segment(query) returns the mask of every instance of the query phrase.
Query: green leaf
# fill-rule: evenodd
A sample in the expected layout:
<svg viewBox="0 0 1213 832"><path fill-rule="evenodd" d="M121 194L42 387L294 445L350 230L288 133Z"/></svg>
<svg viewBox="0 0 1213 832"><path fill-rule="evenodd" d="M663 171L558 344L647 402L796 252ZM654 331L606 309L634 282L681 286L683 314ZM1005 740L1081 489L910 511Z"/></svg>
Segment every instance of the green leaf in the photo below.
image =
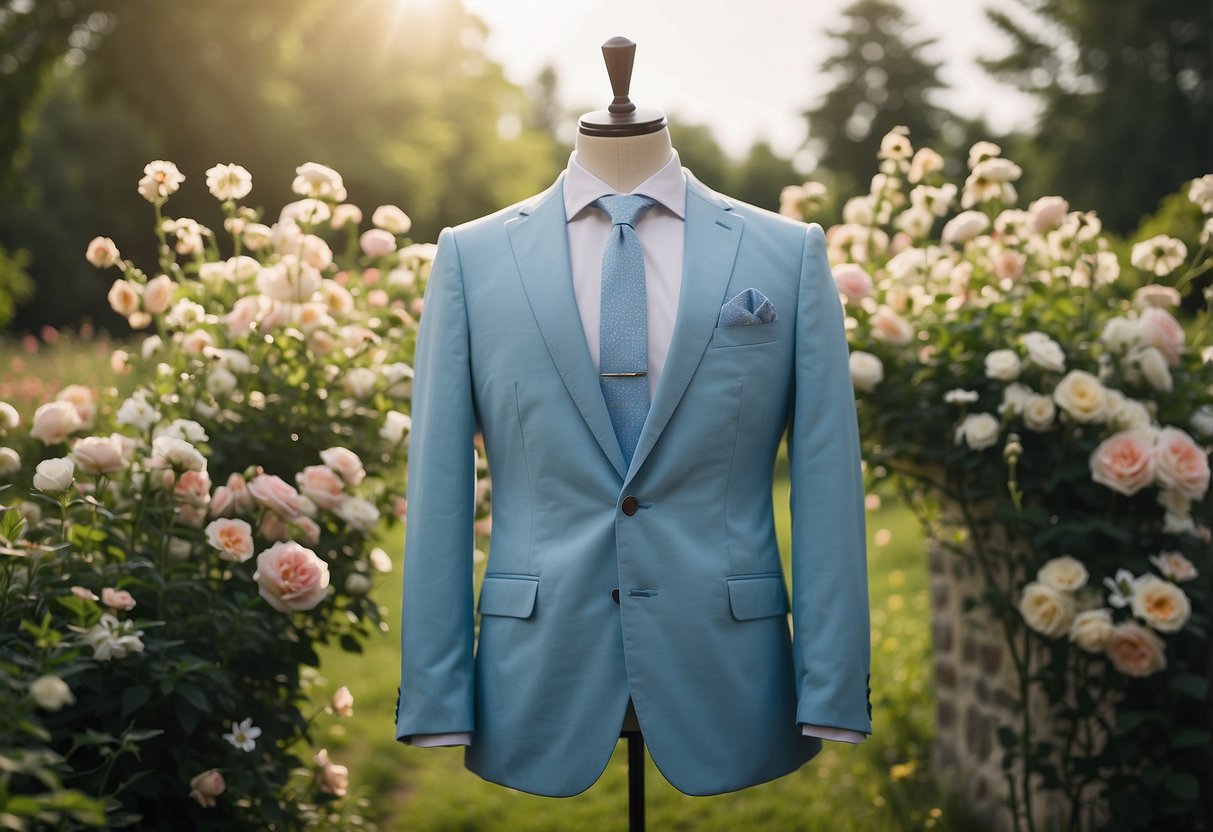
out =
<svg viewBox="0 0 1213 832"><path fill-rule="evenodd" d="M1195 777L1186 773L1174 773L1166 778L1165 785L1168 792L1178 799L1192 801L1199 796L1199 783Z"/></svg>
<svg viewBox="0 0 1213 832"><path fill-rule="evenodd" d="M340 644L343 650L354 653L362 653L363 649L362 645L356 638L349 634L341 635Z"/></svg>
<svg viewBox="0 0 1213 832"><path fill-rule="evenodd" d="M1177 675L1170 680L1169 686L1171 690L1185 694L1199 700L1204 700L1208 691L1208 680L1203 676L1192 673L1182 673Z"/></svg>
<svg viewBox="0 0 1213 832"><path fill-rule="evenodd" d="M201 712L207 712L209 709L209 702L205 693L202 689L191 684L183 684L176 688L177 694L188 702L197 710Z"/></svg>
<svg viewBox="0 0 1213 832"><path fill-rule="evenodd" d="M1209 743L1213 738L1213 734L1206 730L1190 728L1186 728L1177 732L1172 736L1169 744L1171 749L1178 749L1203 746Z"/></svg>
<svg viewBox="0 0 1213 832"><path fill-rule="evenodd" d="M125 718L133 713L149 701L151 694L151 690L145 686L134 686L124 690L121 697L121 716Z"/></svg>

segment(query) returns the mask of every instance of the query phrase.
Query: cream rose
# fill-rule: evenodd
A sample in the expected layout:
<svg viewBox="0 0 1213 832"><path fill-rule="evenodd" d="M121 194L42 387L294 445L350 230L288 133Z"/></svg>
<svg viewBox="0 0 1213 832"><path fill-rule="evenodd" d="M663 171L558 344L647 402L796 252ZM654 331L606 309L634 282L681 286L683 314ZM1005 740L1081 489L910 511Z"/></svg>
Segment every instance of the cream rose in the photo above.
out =
<svg viewBox="0 0 1213 832"><path fill-rule="evenodd" d="M1087 610L1077 613L1069 629L1069 640L1087 652L1096 653L1103 651L1106 647L1113 633L1112 609L1107 608Z"/></svg>
<svg viewBox="0 0 1213 832"><path fill-rule="evenodd" d="M1021 360L1015 351L1008 349L999 349L991 352L986 356L984 361L986 377L1002 381L1013 381L1019 376L1021 368Z"/></svg>
<svg viewBox="0 0 1213 832"><path fill-rule="evenodd" d="M17 451L11 448L5 447L0 447L0 477L13 474L21 469L21 458Z"/></svg>
<svg viewBox="0 0 1213 832"><path fill-rule="evenodd" d="M1190 602L1185 593L1175 584L1157 577L1150 572L1136 579L1131 600L1132 613L1160 632L1177 632L1187 623L1191 612Z"/></svg>
<svg viewBox="0 0 1213 832"><path fill-rule="evenodd" d="M1125 352L1140 342L1141 337L1137 321L1121 317L1114 317L1105 324L1100 339L1114 352L1120 353Z"/></svg>
<svg viewBox="0 0 1213 832"><path fill-rule="evenodd" d="M1075 369L1067 373L1054 389L1053 397L1059 406L1078 423L1095 423L1104 421L1107 414L1107 403L1104 388L1097 377L1088 372Z"/></svg>
<svg viewBox="0 0 1213 832"><path fill-rule="evenodd" d="M960 212L945 224L941 233L941 241L945 244L961 244L972 239L989 227L989 219L983 212L972 210Z"/></svg>
<svg viewBox="0 0 1213 832"><path fill-rule="evenodd" d="M1089 462L1093 480L1125 495L1131 495L1154 482L1155 474L1155 462L1152 436L1147 431L1136 429L1120 432L1104 440L1090 455Z"/></svg>
<svg viewBox="0 0 1213 832"><path fill-rule="evenodd" d="M259 594L276 610L286 613L313 609L326 597L329 581L329 566L311 550L293 541L279 541L257 555L257 569L253 576L259 585Z"/></svg>
<svg viewBox="0 0 1213 832"><path fill-rule="evenodd" d="M1021 413L1026 428L1038 432L1042 432L1050 429L1054 426L1056 413L1056 405L1051 397L1031 392L1022 402Z"/></svg>
<svg viewBox="0 0 1213 832"><path fill-rule="evenodd" d="M372 225L394 234L407 234L411 227L411 220L406 213L397 206L388 204L377 207L372 215Z"/></svg>
<svg viewBox="0 0 1213 832"><path fill-rule="evenodd" d="M1046 196L1033 201L1028 207L1028 212L1031 216L1031 221L1035 230L1039 232L1046 232L1059 226L1069 210L1069 204L1065 199L1059 196Z"/></svg>
<svg viewBox="0 0 1213 832"><path fill-rule="evenodd" d="M48 712L56 712L68 705L73 704L76 700L68 684L62 679L53 675L43 675L34 680L29 686L29 695L37 707Z"/></svg>
<svg viewBox="0 0 1213 832"><path fill-rule="evenodd" d="M61 443L82 426L82 421L78 409L71 401L57 400L40 405L35 411L29 436L41 441L47 446Z"/></svg>
<svg viewBox="0 0 1213 832"><path fill-rule="evenodd" d="M1089 576L1087 570L1081 561L1069 555L1065 555L1048 560L1037 572L1037 580L1055 589L1066 591L1075 591L1086 584Z"/></svg>
<svg viewBox="0 0 1213 832"><path fill-rule="evenodd" d="M1174 427L1166 427L1159 431L1154 445L1155 474L1159 483L1192 500L1201 500L1207 491L1210 479L1210 468L1207 454L1185 431Z"/></svg>
<svg viewBox="0 0 1213 832"><path fill-rule="evenodd" d="M221 559L234 562L245 562L254 555L254 544L251 525L243 519L222 518L210 522L205 529L206 537L209 544L218 551Z"/></svg>
<svg viewBox="0 0 1213 832"><path fill-rule="evenodd" d="M378 522L380 515L378 509L369 501L360 497L347 497L335 510L336 514L353 528L359 531L368 532L372 530Z"/></svg>
<svg viewBox="0 0 1213 832"><path fill-rule="evenodd" d="M982 450L995 444L999 436L1000 426L999 420L990 413L974 413L966 416L960 425L955 428L955 444L966 443L971 450Z"/></svg>
<svg viewBox="0 0 1213 832"><path fill-rule="evenodd" d="M121 435L113 434L107 437L93 436L82 438L75 442L69 454L78 468L85 473L95 475L116 473L125 469L128 464Z"/></svg>
<svg viewBox="0 0 1213 832"><path fill-rule="evenodd" d="M1115 626L1106 647L1106 651L1114 666L1119 672L1136 677L1144 677L1149 676L1166 668L1165 647L1161 638L1149 630L1133 621L1127 621Z"/></svg>
<svg viewBox="0 0 1213 832"><path fill-rule="evenodd" d="M1054 340L1042 332L1035 331L1024 334L1021 339L1026 351L1028 360L1044 369L1059 372L1065 372L1065 355L1060 345Z"/></svg>
<svg viewBox="0 0 1213 832"><path fill-rule="evenodd" d="M849 360L849 365L852 382L856 391L863 392L872 392L884 378L883 364L879 358L872 353L857 350L850 353ZM397 436L403 434L403 429L398 433L393 429L392 435ZM394 412L387 414L391 417Z"/></svg>
<svg viewBox="0 0 1213 832"><path fill-rule="evenodd" d="M348 717L353 715L354 697L347 686L342 686L335 691L332 696L330 702L330 707L334 714L339 716Z"/></svg>
<svg viewBox="0 0 1213 832"><path fill-rule="evenodd" d="M224 792L226 785L222 775L217 769L211 769L197 775L190 780L190 789L189 796L205 808L215 807L216 803L216 798Z"/></svg>
<svg viewBox="0 0 1213 832"><path fill-rule="evenodd" d="M1027 625L1032 629L1048 637L1057 638L1067 633L1075 616L1075 602L1071 595L1038 581L1032 581L1024 587L1018 607Z"/></svg>

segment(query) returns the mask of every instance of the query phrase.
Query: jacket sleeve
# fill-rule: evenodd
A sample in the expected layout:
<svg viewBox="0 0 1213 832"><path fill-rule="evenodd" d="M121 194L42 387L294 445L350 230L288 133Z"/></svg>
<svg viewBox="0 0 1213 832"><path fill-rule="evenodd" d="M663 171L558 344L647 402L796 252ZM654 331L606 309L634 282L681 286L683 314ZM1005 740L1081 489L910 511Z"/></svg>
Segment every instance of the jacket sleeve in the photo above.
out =
<svg viewBox="0 0 1213 832"><path fill-rule="evenodd" d="M407 475L407 508L403 577L401 680L397 714L396 738L403 741L412 734L473 732L473 534L475 477L473 440L475 418L471 379L469 331L459 254L454 234L449 227L441 233L425 294L414 364L411 429Z"/></svg>
<svg viewBox="0 0 1213 832"><path fill-rule="evenodd" d="M871 733L869 698L870 628L863 485L857 414L850 372L843 313L826 253L825 236L820 225L812 222L805 233L795 334L795 385L788 438L791 479L793 656L798 697L797 722Z"/></svg>

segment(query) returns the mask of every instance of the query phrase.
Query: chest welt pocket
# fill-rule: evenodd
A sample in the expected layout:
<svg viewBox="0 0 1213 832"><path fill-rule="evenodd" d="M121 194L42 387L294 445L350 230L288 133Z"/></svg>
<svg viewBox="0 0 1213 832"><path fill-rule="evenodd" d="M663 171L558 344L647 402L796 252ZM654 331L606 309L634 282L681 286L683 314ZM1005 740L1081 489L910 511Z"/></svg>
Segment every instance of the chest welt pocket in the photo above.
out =
<svg viewBox="0 0 1213 832"><path fill-rule="evenodd" d="M739 346L765 343L777 340L780 336L781 319L776 319L768 322L746 325L718 326L714 329L710 346L714 348Z"/></svg>
<svg viewBox="0 0 1213 832"><path fill-rule="evenodd" d="M737 620L746 620L786 614L789 610L789 604L782 573L759 573L761 574L732 576L726 578L732 614Z"/></svg>
<svg viewBox="0 0 1213 832"><path fill-rule="evenodd" d="M479 612L483 615L493 615L520 618L529 618L534 611L539 576L515 574L486 574L483 580L479 600Z"/></svg>

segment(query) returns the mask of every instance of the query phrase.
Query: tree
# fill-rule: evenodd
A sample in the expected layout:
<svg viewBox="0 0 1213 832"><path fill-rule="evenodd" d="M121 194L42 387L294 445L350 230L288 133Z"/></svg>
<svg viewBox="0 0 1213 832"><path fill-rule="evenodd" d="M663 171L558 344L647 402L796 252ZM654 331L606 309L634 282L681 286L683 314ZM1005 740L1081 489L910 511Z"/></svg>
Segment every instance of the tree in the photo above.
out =
<svg viewBox="0 0 1213 832"><path fill-rule="evenodd" d="M932 102L933 93L946 87L937 75L941 64L924 58L922 52L937 42L933 37L913 41L906 36L912 22L899 6L889 0L857 0L843 11L843 27L828 32L838 48L820 65L820 71L834 78L834 86L816 106L804 112L810 132L806 145L818 159L819 165L832 171L853 188L866 183L882 137L895 125L906 125L915 144L937 145L953 116Z"/></svg>
<svg viewBox="0 0 1213 832"><path fill-rule="evenodd" d="M1213 20L1207 0L1129 0L1111 4L1097 0L1018 0L1018 13L989 8L987 16L1012 42L1004 56L979 61L989 73L1038 98L1042 114L1034 138L1038 157L1027 170L1024 192L1064 193L1075 206L1097 209L1107 227L1125 234L1184 180L1213 171Z"/></svg>

